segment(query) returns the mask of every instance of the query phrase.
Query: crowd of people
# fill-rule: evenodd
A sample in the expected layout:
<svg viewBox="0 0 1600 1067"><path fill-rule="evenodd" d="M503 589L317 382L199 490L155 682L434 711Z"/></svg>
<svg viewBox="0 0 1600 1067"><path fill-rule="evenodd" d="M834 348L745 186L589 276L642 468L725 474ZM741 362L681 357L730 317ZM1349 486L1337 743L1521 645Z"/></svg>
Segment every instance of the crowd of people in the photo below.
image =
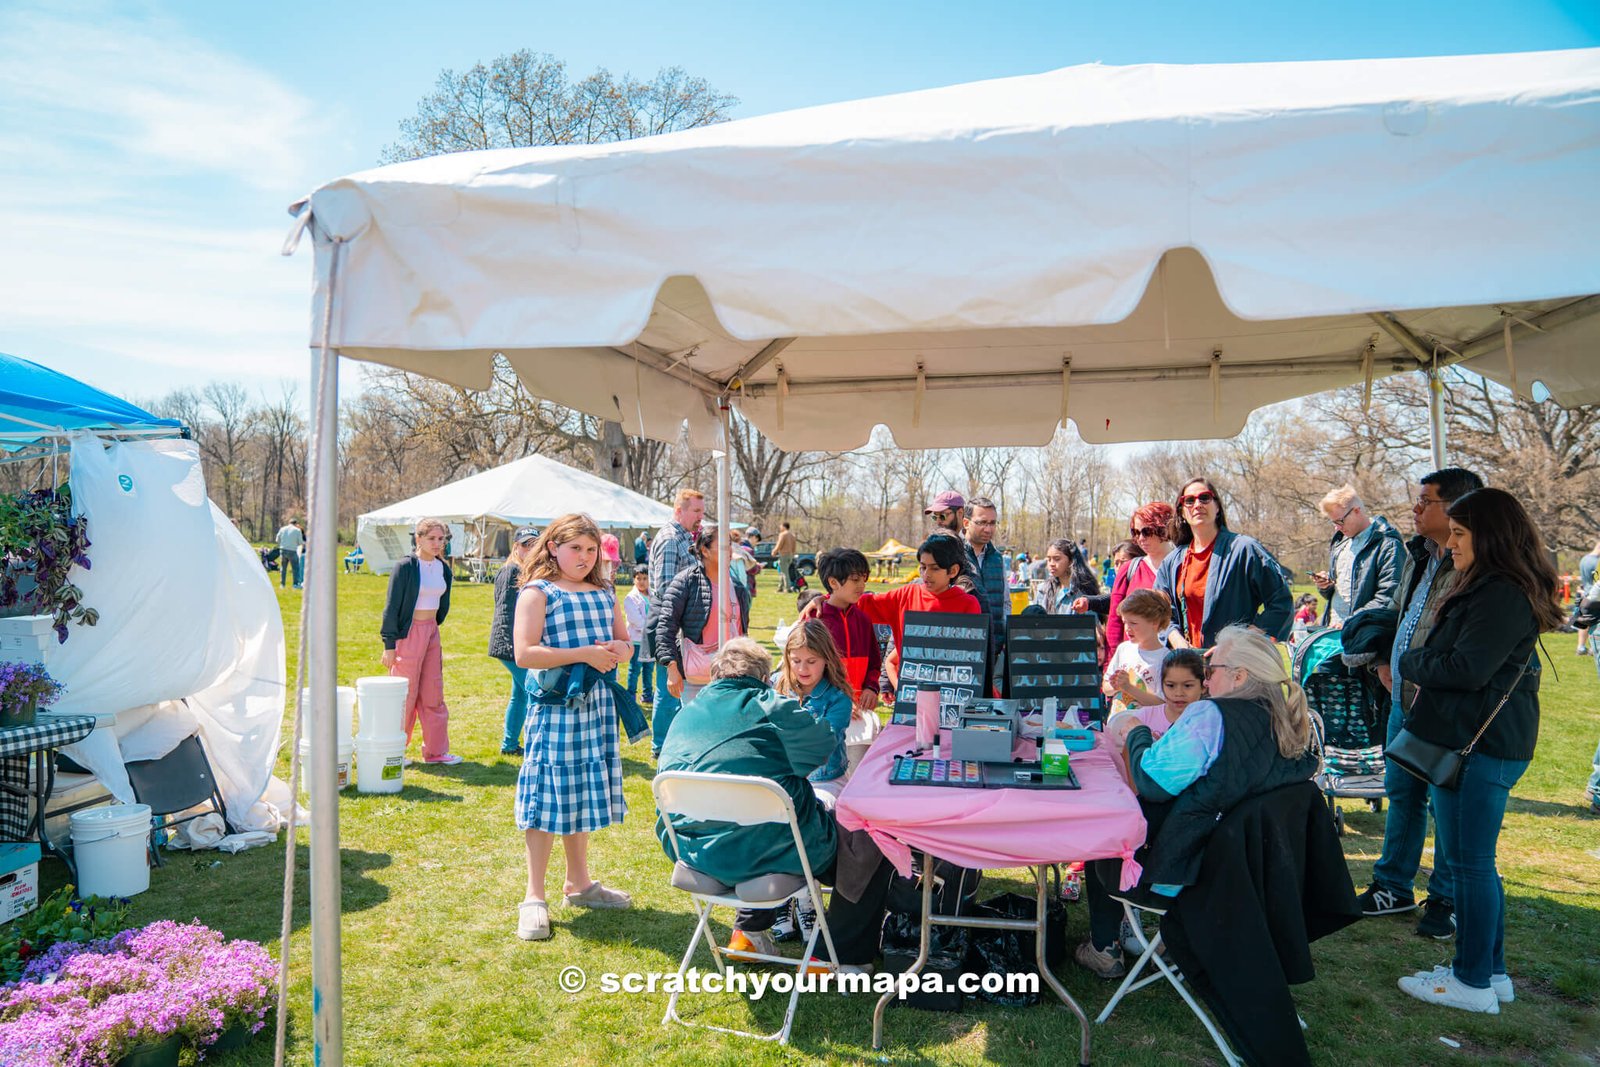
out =
<svg viewBox="0 0 1600 1067"><path fill-rule="evenodd" d="M1389 760L1383 850L1359 905L1367 917L1418 910L1415 886L1431 814L1436 846L1418 933L1457 942L1452 964L1399 979L1400 989L1424 1001L1491 1014L1514 995L1504 959L1505 905L1494 856L1508 795L1532 760L1539 726L1537 636L1567 621L1549 554L1521 502L1463 469L1446 467L1419 480L1408 542L1348 484L1328 492L1319 505L1331 527L1327 568L1309 574L1323 605L1295 603L1287 572L1260 541L1230 526L1222 491L1205 476L1184 481L1170 500L1141 503L1102 570L1081 541L1058 539L1036 560L997 546L1000 517L993 500L943 491L927 504L928 535L917 548L918 578L885 590L867 590L872 567L863 552L843 546L817 556L818 589L801 592L799 622L779 635L779 662L748 637L757 561L748 546L732 545L726 586L702 493L681 490L668 525L634 542L633 588L619 603L612 582L618 547L581 514L515 533L512 555L498 575L490 650L512 677L501 751L521 756L515 818L526 839L528 879L517 935L532 941L551 936L546 875L556 836L567 858L563 897L574 907L628 908L630 894L594 879L587 862L588 835L624 818L619 735L650 738L660 768L769 776L791 795L811 864L834 889L826 910L841 965L871 967L891 870L869 837L839 828L832 808L878 725L881 693L893 690L907 611L986 615L991 633L984 692L1001 692L1013 588L1025 589L1029 612L1092 615L1103 622L1104 735L1119 751L1149 825L1137 895L1171 898L1195 883L1209 831L1236 804L1317 772L1316 712L1288 670L1282 646L1301 624L1339 628L1347 661L1371 673L1388 701L1387 736L1471 754L1457 778L1431 783ZM417 549L392 574L382 628L385 665L411 682L405 729L421 724L425 760L451 764L438 635L451 595L442 524L428 519L417 525ZM792 841L765 828L701 824L673 822L683 863L730 886L758 873L801 873ZM1090 928L1074 959L1102 978L1125 973L1118 884L1091 866L1086 883ZM760 955L805 917L796 913L740 912L730 949ZM774 547L786 589L793 577L794 535L785 523ZM1600 595L1578 622L1600 622Z"/></svg>

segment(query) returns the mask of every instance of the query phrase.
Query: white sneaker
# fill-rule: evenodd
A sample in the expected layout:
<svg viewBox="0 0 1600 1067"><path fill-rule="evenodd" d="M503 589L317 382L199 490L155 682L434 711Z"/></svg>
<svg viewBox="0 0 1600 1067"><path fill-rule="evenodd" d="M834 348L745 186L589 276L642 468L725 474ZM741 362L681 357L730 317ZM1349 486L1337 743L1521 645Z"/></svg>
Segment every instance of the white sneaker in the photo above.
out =
<svg viewBox="0 0 1600 1067"><path fill-rule="evenodd" d="M1476 989L1464 985L1454 974L1452 969L1446 967L1421 975L1410 975L1399 979L1398 986L1403 992L1422 1001L1479 1013L1499 1014L1500 1002L1494 989Z"/></svg>
<svg viewBox="0 0 1600 1067"><path fill-rule="evenodd" d="M1513 982L1507 973L1491 975L1491 988L1494 992L1499 1002L1503 1004L1513 1002L1515 998ZM1435 976L1452 972L1452 966L1448 964L1442 964L1429 971L1417 971L1414 976L1421 979L1433 980Z"/></svg>

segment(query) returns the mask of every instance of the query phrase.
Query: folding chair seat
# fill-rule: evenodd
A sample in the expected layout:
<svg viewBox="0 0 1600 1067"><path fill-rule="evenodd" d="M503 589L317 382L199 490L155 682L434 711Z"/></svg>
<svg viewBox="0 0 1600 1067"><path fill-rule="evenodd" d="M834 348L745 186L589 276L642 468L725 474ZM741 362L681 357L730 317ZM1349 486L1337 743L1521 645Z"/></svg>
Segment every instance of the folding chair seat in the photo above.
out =
<svg viewBox="0 0 1600 1067"><path fill-rule="evenodd" d="M199 736L195 734L182 741L168 754L156 759L127 762L126 770L136 801L150 806L155 830L161 831L214 812L226 820L225 806ZM157 842L158 833L151 833L150 852L155 866L164 865ZM182 814L201 805L209 805L205 810Z"/></svg>
<svg viewBox="0 0 1600 1067"><path fill-rule="evenodd" d="M659 771L651 784L658 809L664 817L674 861L670 884L689 895L698 920L678 969L679 984L671 995L662 1021L786 1044L790 1034L805 973L820 966L837 971L837 957L822 905L823 901L790 797L777 782L767 778L680 771ZM780 1030L768 1035L684 1020L677 1012L681 983L700 944L705 943L720 974L726 972L727 947L718 944L709 924L715 907L763 909L780 909L807 892L817 907L817 919L798 958L740 951L730 957L739 962L756 961L795 968L796 980ZM675 814L696 821L723 822L746 826L787 823L801 859L803 874L774 873L762 875L731 886L683 863L677 835L670 818ZM812 962L819 936L827 949L824 963Z"/></svg>

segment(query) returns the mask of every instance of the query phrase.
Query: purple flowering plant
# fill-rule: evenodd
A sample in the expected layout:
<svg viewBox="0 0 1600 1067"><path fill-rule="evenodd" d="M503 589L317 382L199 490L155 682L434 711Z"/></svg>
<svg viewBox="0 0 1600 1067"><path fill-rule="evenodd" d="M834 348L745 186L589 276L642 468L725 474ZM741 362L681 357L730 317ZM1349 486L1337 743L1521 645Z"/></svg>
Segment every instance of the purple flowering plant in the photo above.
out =
<svg viewBox="0 0 1600 1067"><path fill-rule="evenodd" d="M96 625L99 612L83 604L82 590L69 579L73 567L90 568L86 518L72 514L70 488L64 487L0 496L0 610L20 604L33 613L51 615L58 642L66 642L69 623ZM30 576L35 583L33 589L22 590L21 576Z"/></svg>
<svg viewBox="0 0 1600 1067"><path fill-rule="evenodd" d="M253 1034L263 1028L276 999L276 969L271 956L261 945L247 941L226 942L219 933L199 923L160 922L87 943L61 943L36 959L25 971L22 982L0 991L0 1063L57 1063L78 1067L108 1067L133 1048L179 1034L195 1047L199 1058L226 1028L244 1024Z"/></svg>
<svg viewBox="0 0 1600 1067"><path fill-rule="evenodd" d="M58 699L64 687L51 676L42 664L7 661L0 663L0 712L8 713L21 710L31 703L38 707L47 707Z"/></svg>

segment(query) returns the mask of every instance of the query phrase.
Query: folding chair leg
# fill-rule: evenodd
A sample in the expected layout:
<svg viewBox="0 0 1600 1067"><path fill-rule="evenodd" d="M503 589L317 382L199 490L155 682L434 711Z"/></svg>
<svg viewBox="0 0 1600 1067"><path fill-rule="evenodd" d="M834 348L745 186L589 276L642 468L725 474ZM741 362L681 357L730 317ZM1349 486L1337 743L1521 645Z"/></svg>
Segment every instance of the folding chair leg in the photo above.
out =
<svg viewBox="0 0 1600 1067"><path fill-rule="evenodd" d="M721 971L723 965L708 928L711 908L694 900L699 916L697 927L688 944L677 971L677 979L662 1020L662 1026L674 1020L689 1025L677 1015L676 1006L681 990L682 981L688 970L691 958L702 937L705 937L712 950L712 956Z"/></svg>

